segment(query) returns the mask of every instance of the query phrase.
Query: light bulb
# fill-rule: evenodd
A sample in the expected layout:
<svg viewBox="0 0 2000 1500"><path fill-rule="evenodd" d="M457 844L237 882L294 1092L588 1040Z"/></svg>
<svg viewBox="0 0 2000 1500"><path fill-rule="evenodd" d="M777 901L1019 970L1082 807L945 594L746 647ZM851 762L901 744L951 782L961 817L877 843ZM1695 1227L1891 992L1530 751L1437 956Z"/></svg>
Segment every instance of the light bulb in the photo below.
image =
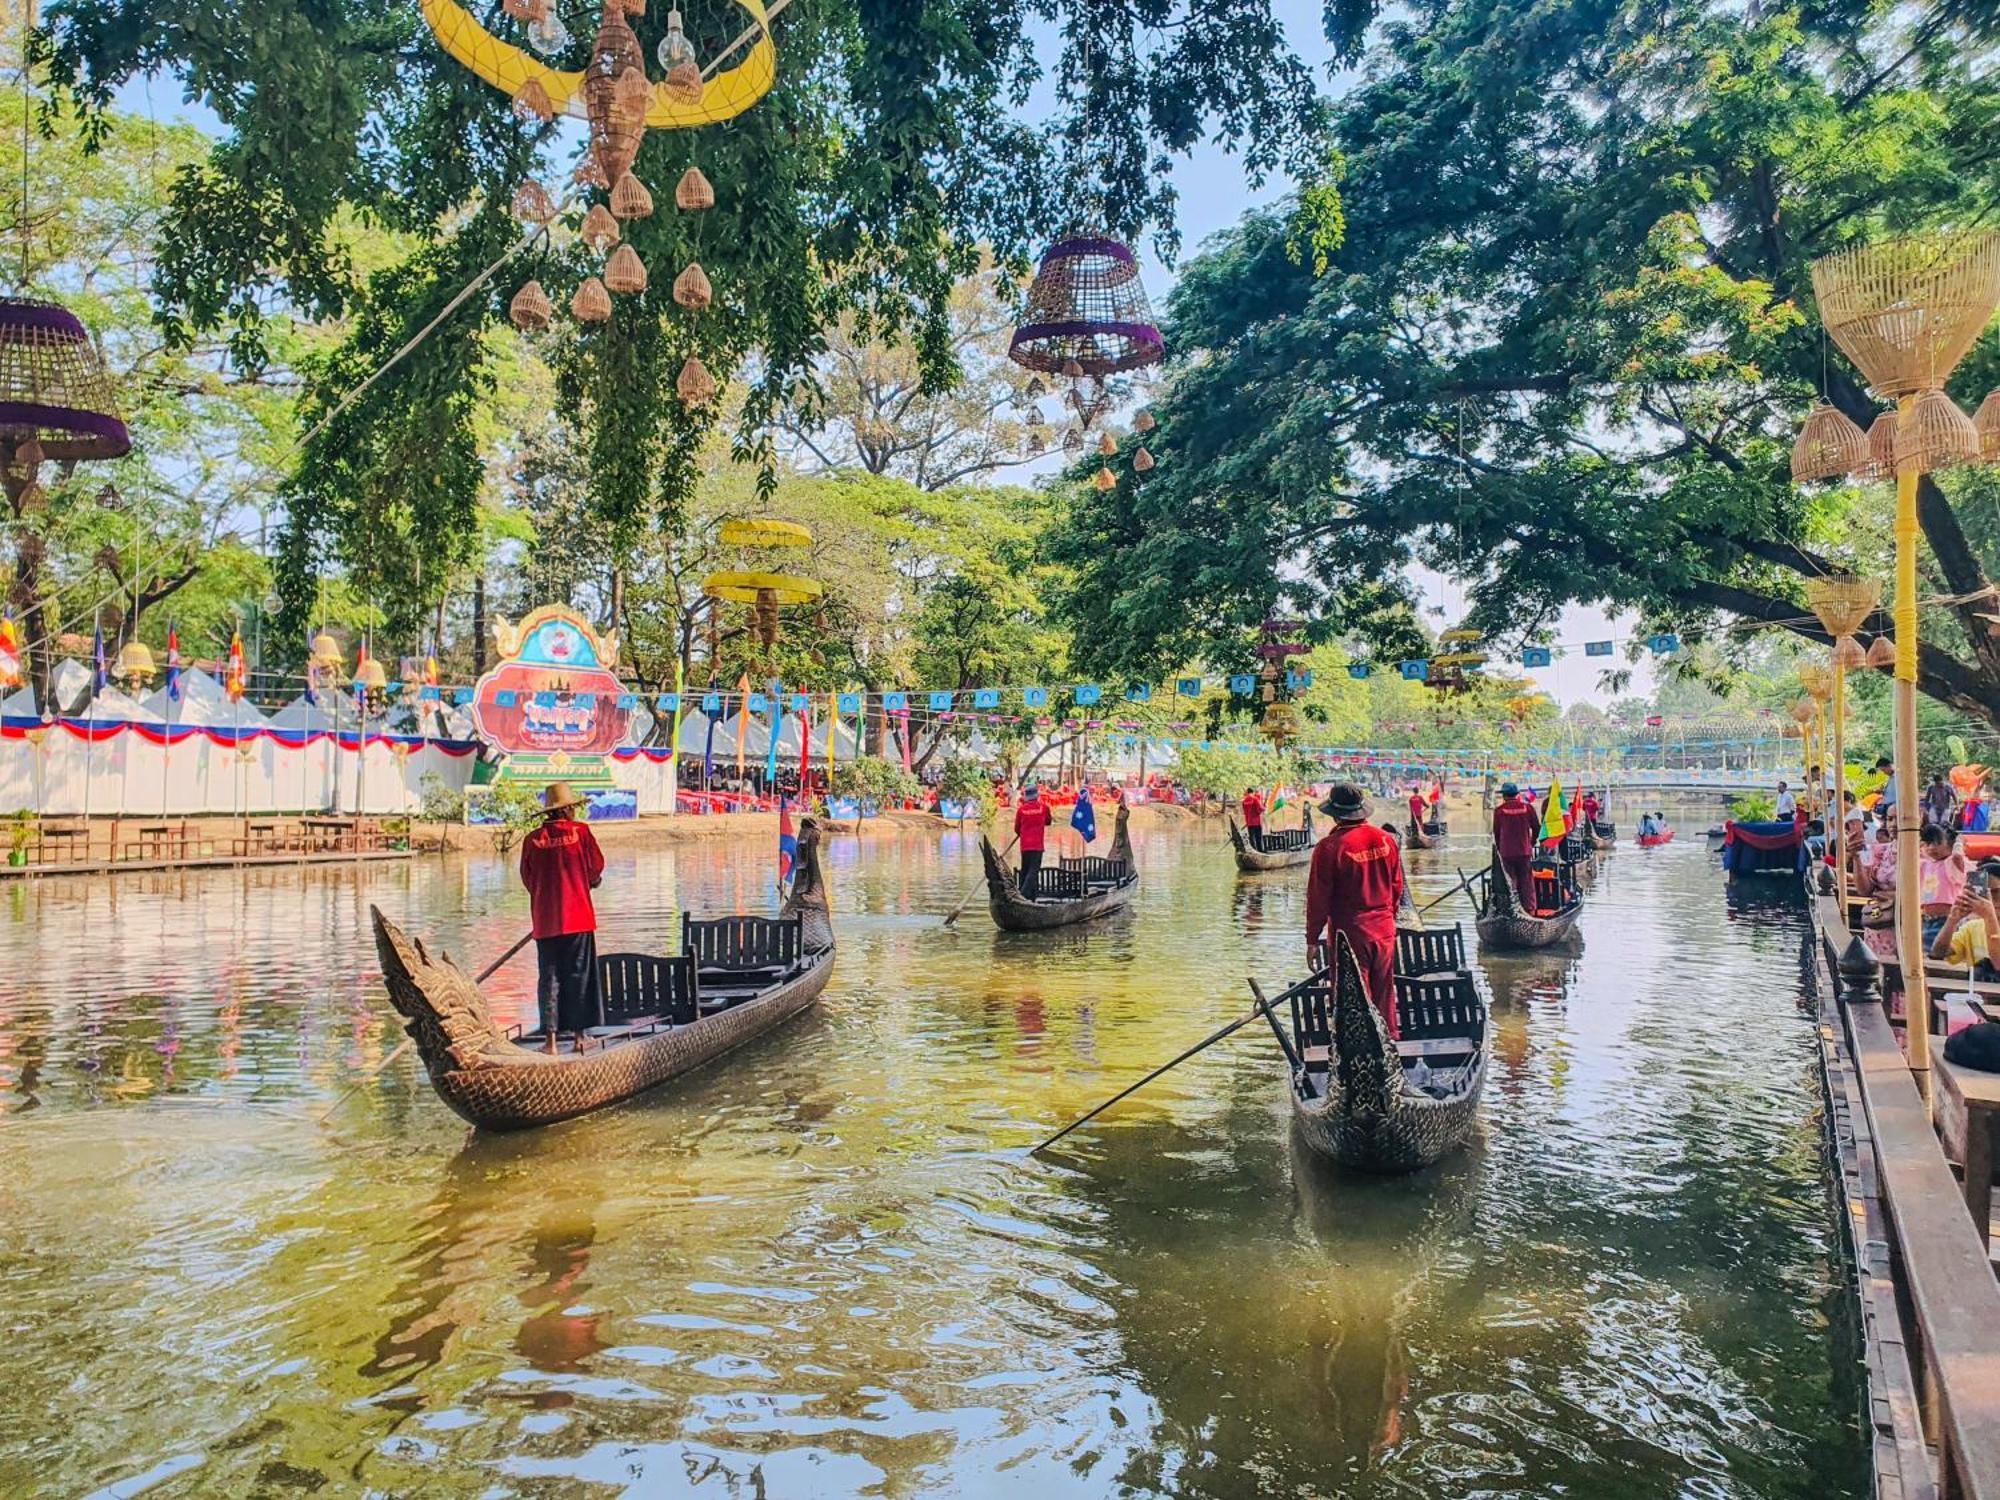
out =
<svg viewBox="0 0 2000 1500"><path fill-rule="evenodd" d="M528 39L530 45L537 53L548 57L567 47L571 39L570 34L552 7L543 17L529 28Z"/></svg>
<svg viewBox="0 0 2000 1500"><path fill-rule="evenodd" d="M662 69L670 70L678 66L695 64L695 52L684 33L680 12L676 8L669 11L666 31L655 52Z"/></svg>

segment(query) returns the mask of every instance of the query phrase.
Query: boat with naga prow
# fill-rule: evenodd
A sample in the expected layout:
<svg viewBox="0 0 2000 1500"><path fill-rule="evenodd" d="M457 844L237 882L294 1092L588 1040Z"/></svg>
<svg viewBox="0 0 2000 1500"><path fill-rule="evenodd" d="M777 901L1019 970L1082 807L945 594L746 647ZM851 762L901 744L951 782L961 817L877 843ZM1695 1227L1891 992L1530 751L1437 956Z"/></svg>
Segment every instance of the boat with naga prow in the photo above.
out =
<svg viewBox="0 0 2000 1500"><path fill-rule="evenodd" d="M1311 861L1314 845L1311 811L1307 807L1303 827L1293 830L1263 830L1261 849L1254 847L1232 813L1227 815L1229 831L1238 869L1246 873L1271 871L1303 865Z"/></svg>
<svg viewBox="0 0 2000 1500"><path fill-rule="evenodd" d="M439 1095L457 1113L480 1129L515 1130L555 1123L628 1099L720 1057L801 1013L823 993L833 968L834 942L818 851L819 825L810 817L799 825L796 880L777 918L736 915L712 920L682 919L682 952L669 958L634 952L600 955L600 1026L555 1036L500 1026L473 980L445 954L432 954L373 908L375 938L388 991Z"/></svg>
<svg viewBox="0 0 2000 1500"><path fill-rule="evenodd" d="M1497 949L1530 949L1547 947L1563 939L1572 931L1583 902L1570 865L1559 863L1552 867L1539 860L1536 867L1536 886L1548 885L1554 906L1538 912L1523 912L1503 867L1496 857L1484 878L1475 925L1482 946Z"/></svg>
<svg viewBox="0 0 2000 1500"><path fill-rule="evenodd" d="M1266 1010L1291 1069L1293 1116L1300 1136L1310 1148L1347 1166L1375 1173L1406 1172L1430 1165L1464 1142L1475 1124L1487 1064L1487 1009L1464 962L1462 933L1419 933L1437 951L1430 958L1449 967L1422 975L1396 974L1399 1041L1390 1037L1345 936L1337 936L1331 967L1278 997L1290 1003L1290 1033ZM1399 931L1397 968L1404 968L1409 933ZM1456 959L1444 948L1455 943Z"/></svg>
<svg viewBox="0 0 2000 1500"><path fill-rule="evenodd" d="M1045 866L1038 872L1037 893L1032 899L1022 892L1016 871L1005 863L988 838L982 837L981 848L989 894L989 907L997 925L1009 931L1042 931L1086 921L1127 906L1136 892L1138 880L1129 834L1129 808L1120 800L1117 809L1114 835L1108 857L1061 858L1054 869Z"/></svg>

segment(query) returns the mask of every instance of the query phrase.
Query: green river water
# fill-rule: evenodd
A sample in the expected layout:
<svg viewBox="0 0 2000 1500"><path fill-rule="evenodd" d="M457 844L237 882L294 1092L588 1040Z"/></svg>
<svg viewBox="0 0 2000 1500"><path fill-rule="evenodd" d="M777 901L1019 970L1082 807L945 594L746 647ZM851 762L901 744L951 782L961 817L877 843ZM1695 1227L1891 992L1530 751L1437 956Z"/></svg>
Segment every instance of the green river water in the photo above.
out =
<svg viewBox="0 0 2000 1500"><path fill-rule="evenodd" d="M1571 951L1482 962L1496 1028L1479 1138L1440 1167L1402 1180L1353 1179L1304 1156L1291 1135L1282 1065L1267 1029L1244 1030L1035 1161L1021 1149L1246 1007L1245 974L1276 987L1301 964L1304 872L1241 878L1212 824L1142 833L1136 909L1066 934L999 935L977 901L952 931L938 922L978 867L977 844L951 832L834 840L826 858L841 951L821 1006L722 1065L604 1115L521 1136L473 1139L406 1056L322 1124L328 1104L399 1041L366 934L370 902L481 966L525 929L525 904L506 862L465 856L361 867L11 884L0 902L0 1496L771 1496L1851 1496L1865 1489L1850 1308L1823 1168L1811 1023L1801 1008L1803 909L1730 909L1690 808L1680 843L1608 856ZM606 946L666 948L680 908L768 910L771 850L734 840L612 854L600 908ZM1469 837L1410 859L1421 892L1479 858ZM533 962L525 955L488 985L501 1008L527 1010Z"/></svg>

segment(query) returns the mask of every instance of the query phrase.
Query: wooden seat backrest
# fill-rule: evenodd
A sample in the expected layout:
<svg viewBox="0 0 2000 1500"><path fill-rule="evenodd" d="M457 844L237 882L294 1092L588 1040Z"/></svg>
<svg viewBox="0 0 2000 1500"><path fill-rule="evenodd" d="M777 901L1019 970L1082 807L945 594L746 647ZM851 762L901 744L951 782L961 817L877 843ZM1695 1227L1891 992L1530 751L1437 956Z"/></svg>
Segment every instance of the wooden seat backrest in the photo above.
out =
<svg viewBox="0 0 2000 1500"><path fill-rule="evenodd" d="M1330 985L1320 984L1296 990L1291 997L1292 1026L1296 1049L1301 1057L1308 1048L1325 1048L1331 1045L1331 1017L1334 991Z"/></svg>
<svg viewBox="0 0 2000 1500"><path fill-rule="evenodd" d="M1425 976L1396 975L1399 1033L1402 1040L1468 1036L1482 1032L1486 1009L1468 972Z"/></svg>
<svg viewBox="0 0 2000 1500"><path fill-rule="evenodd" d="M615 953L600 955L600 1025L615 1026L643 1017L657 1016L679 1026L692 1023L698 1015L699 991L695 960L685 955L666 957L641 953Z"/></svg>
<svg viewBox="0 0 2000 1500"><path fill-rule="evenodd" d="M1400 975L1418 976L1454 972L1466 966L1462 924L1454 924L1451 928L1398 929L1395 972Z"/></svg>
<svg viewBox="0 0 2000 1500"><path fill-rule="evenodd" d="M799 917L779 918L733 915L712 919L697 919L683 912L682 949L701 968L745 971L788 970L799 964L803 955L802 921Z"/></svg>
<svg viewBox="0 0 2000 1500"><path fill-rule="evenodd" d="M1038 899L1081 900L1086 893L1084 877L1081 869L1069 868L1067 862L1052 870L1044 867L1037 876L1036 895Z"/></svg>

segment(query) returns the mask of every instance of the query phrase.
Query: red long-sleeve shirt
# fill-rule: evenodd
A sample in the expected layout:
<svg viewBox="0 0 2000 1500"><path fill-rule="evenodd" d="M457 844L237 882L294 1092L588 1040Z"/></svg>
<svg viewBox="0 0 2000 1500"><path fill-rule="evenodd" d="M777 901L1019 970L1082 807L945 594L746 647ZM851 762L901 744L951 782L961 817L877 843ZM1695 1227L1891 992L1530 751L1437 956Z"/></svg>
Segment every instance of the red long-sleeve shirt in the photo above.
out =
<svg viewBox="0 0 2000 1500"><path fill-rule="evenodd" d="M569 817L552 817L524 840L519 872L530 897L533 936L539 939L595 931L597 925L590 890L599 883L605 864L601 850L587 826Z"/></svg>
<svg viewBox="0 0 2000 1500"><path fill-rule="evenodd" d="M1246 828L1260 828L1265 809L1265 804L1259 792L1253 788L1246 791L1241 800L1241 809Z"/></svg>
<svg viewBox="0 0 2000 1500"><path fill-rule="evenodd" d="M1404 899L1404 874L1397 842L1384 830L1366 822L1339 825L1316 846L1310 866L1306 900L1308 941L1320 941L1329 923L1338 929L1394 940L1396 913Z"/></svg>
<svg viewBox="0 0 2000 1500"><path fill-rule="evenodd" d="M1023 799L1016 811L1015 826L1020 848L1023 852L1041 852L1045 850L1046 831L1053 819L1046 798Z"/></svg>
<svg viewBox="0 0 2000 1500"><path fill-rule="evenodd" d="M1517 801L1505 801L1496 807L1493 816L1493 837L1497 851L1503 860L1532 857L1539 831L1539 819L1532 805Z"/></svg>

